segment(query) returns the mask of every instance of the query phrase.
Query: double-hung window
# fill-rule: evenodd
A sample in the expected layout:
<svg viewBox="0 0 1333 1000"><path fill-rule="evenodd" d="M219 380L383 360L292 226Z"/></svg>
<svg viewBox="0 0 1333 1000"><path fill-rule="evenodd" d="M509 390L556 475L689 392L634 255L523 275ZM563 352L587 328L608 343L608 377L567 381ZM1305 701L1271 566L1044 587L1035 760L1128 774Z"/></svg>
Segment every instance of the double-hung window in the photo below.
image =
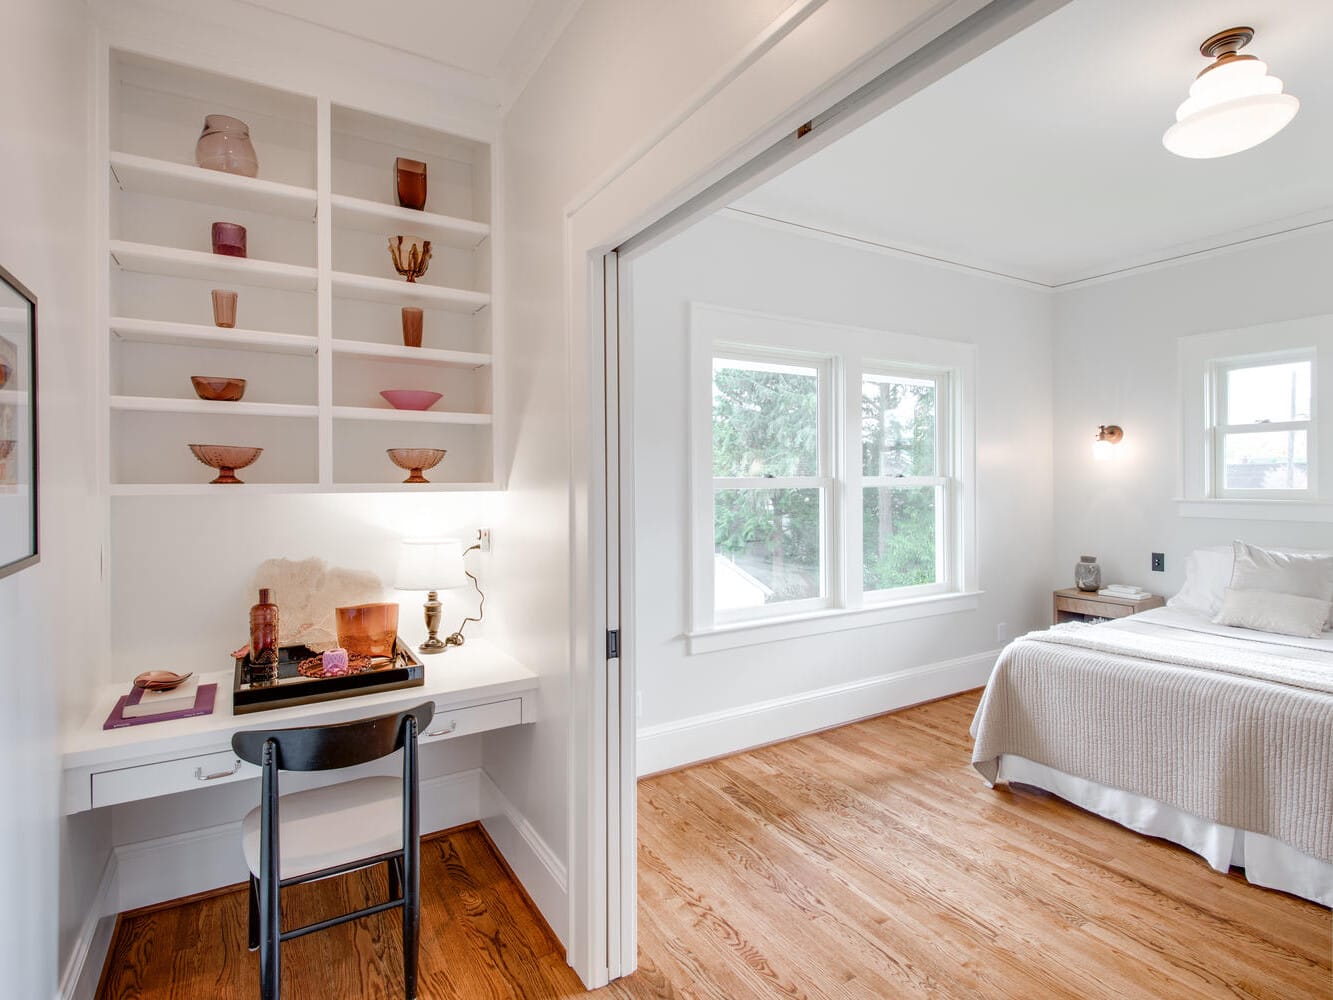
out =
<svg viewBox="0 0 1333 1000"><path fill-rule="evenodd" d="M831 618L869 614L886 620L945 612L922 604L975 594L975 563L972 527L971 385L975 349L966 344L813 323L696 305L692 315L692 637L786 622L828 623ZM861 618L833 628L875 623Z"/></svg>
<svg viewBox="0 0 1333 1000"><path fill-rule="evenodd" d="M1182 464L1178 510L1185 516L1316 521L1333 521L1333 388L1326 374L1333 365L1333 314L1184 336L1179 341L1180 396L1182 405Z"/></svg>
<svg viewBox="0 0 1333 1000"><path fill-rule="evenodd" d="M1213 495L1222 498L1296 498L1310 495L1315 430L1312 418L1314 363L1312 352L1264 358L1227 359L1213 363L1211 374L1213 407Z"/></svg>

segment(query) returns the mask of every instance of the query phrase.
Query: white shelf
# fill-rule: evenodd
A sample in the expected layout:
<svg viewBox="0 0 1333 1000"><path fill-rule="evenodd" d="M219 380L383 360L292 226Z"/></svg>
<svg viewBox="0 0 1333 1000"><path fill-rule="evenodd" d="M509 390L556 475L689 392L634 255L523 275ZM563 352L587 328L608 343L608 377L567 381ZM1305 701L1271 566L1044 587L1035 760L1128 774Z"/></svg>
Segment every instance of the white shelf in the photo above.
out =
<svg viewBox="0 0 1333 1000"><path fill-rule="evenodd" d="M252 495L336 493L481 492L499 491L500 487L495 483L473 483L431 482L426 484L384 483L343 483L327 484L305 483L247 483L242 484L178 483L115 483L110 486L109 493L113 496L195 496L235 492Z"/></svg>
<svg viewBox="0 0 1333 1000"><path fill-rule="evenodd" d="M490 226L485 223L390 205L334 193L331 197L334 225L384 235L416 235L447 246L473 250L490 236Z"/></svg>
<svg viewBox="0 0 1333 1000"><path fill-rule="evenodd" d="M120 188L129 192L180 199L293 218L313 220L316 212L316 192L311 189L120 152L111 152L110 165L113 178Z"/></svg>
<svg viewBox="0 0 1333 1000"><path fill-rule="evenodd" d="M333 293L338 297L426 308L436 308L459 313L474 313L490 304L489 294L469 290L444 287L344 272L332 272Z"/></svg>
<svg viewBox="0 0 1333 1000"><path fill-rule="evenodd" d="M29 393L25 390L4 389L6 390L0 390L0 404L21 405L26 405L29 400Z"/></svg>
<svg viewBox="0 0 1333 1000"><path fill-rule="evenodd" d="M251 495L311 493L325 492L328 488L312 483L265 483L215 484L201 482L197 483L114 483L108 488L111 496L195 496L219 493L238 493ZM208 469L200 465L202 472L206 474Z"/></svg>
<svg viewBox="0 0 1333 1000"><path fill-rule="evenodd" d="M415 348L398 345L335 339L332 344L335 355L346 355L427 365L473 369L485 368L493 362L491 354L427 348Z"/></svg>
<svg viewBox="0 0 1333 1000"><path fill-rule="evenodd" d="M314 337L265 331L169 322L123 317L113 317L110 322L110 330L113 336L126 341L193 347L215 347L268 353L313 356L317 353L317 341Z"/></svg>
<svg viewBox="0 0 1333 1000"><path fill-rule="evenodd" d="M141 273L222 281L232 281L250 285L301 291L315 291L318 273L315 268L269 261L256 260L155 245L113 240L109 242L110 257L120 268Z"/></svg>
<svg viewBox="0 0 1333 1000"><path fill-rule="evenodd" d="M497 491L501 488L496 483L448 482L430 482L423 484L410 484L399 482L392 483L370 483L364 484L336 483L324 488L330 492L343 493L356 493L379 492L383 493L436 492L482 492Z"/></svg>
<svg viewBox="0 0 1333 1000"><path fill-rule="evenodd" d="M144 412L246 416L312 418L318 416L319 408L313 405L267 403L225 402L194 399L112 395L110 405L113 410Z"/></svg>
<svg viewBox="0 0 1333 1000"><path fill-rule="evenodd" d="M343 406L333 406L333 417L337 419L415 423L428 423L466 425L488 425L492 423L492 416L488 414L462 412L401 410L390 408Z"/></svg>

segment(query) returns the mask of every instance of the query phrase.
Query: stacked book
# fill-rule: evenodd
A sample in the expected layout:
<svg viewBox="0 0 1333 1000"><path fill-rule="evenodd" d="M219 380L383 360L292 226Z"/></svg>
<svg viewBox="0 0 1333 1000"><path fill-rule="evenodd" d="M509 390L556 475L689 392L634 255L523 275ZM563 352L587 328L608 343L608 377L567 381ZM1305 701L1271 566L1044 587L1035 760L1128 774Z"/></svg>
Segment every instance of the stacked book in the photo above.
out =
<svg viewBox="0 0 1333 1000"><path fill-rule="evenodd" d="M199 689L199 678L196 673L177 686L168 690L155 691L136 688L137 701L133 693L127 701L122 711L123 718L143 718L182 711L194 708Z"/></svg>
<svg viewBox="0 0 1333 1000"><path fill-rule="evenodd" d="M1111 584L1097 591L1100 596L1114 597L1134 601L1142 600L1150 596L1150 593L1142 588L1133 585L1117 584Z"/></svg>

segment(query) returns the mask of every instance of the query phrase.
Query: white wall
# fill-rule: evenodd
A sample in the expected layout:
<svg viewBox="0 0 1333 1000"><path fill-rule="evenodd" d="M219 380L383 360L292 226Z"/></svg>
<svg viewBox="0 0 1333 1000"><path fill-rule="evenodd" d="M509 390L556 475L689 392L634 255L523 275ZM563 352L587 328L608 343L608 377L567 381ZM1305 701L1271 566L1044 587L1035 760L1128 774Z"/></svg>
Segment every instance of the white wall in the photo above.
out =
<svg viewBox="0 0 1333 1000"><path fill-rule="evenodd" d="M1096 554L1103 567L1103 579L1130 582L1169 596L1181 586L1184 559L1192 549L1243 538L1260 544L1333 548L1333 525L1293 522L1245 521L1179 517L1173 499L1178 496L1180 415L1177 350L1182 336L1333 312L1333 285L1328 278L1328 261L1333 258L1333 232L1326 226L1094 284L1059 291L1055 307L1055 540L1051 584L1072 586L1073 565L1081 554ZM1118 423L1126 433L1113 461L1093 462L1091 437L1103 423ZM1150 572L1150 552L1166 554L1166 572Z"/></svg>
<svg viewBox="0 0 1333 1000"><path fill-rule="evenodd" d="M587 580L571 580L571 355L583 347L583 330L567 328L566 268L583 264L566 260L565 214L574 199L679 111L683 97L713 75L787 5L785 0L760 0L723 4L699 0L668 4L587 0L507 115L502 130L504 227L506 252L508 362L503 393L508 409L504 452L509 455L509 543L495 552L496 575L507 579L507 606L497 609L496 621L517 657L542 672L539 722L517 733L487 735L484 747L485 768L557 858L568 858L570 847L571 586L587 589ZM567 940L568 917L548 903L544 913L558 935Z"/></svg>
<svg viewBox="0 0 1333 1000"><path fill-rule="evenodd" d="M640 772L674 766L734 747L716 742L717 729L728 730L738 746L790 735L888 709L871 681L905 670L996 650L998 624L1011 635L1044 624L1050 603L1045 587L1051 551L1050 379L1051 301L1041 289L758 224L722 213L636 259L630 266L634 364L636 617L633 638L642 708L640 720ZM690 301L977 344L977 531L980 586L985 591L976 610L690 656L683 636L688 624L688 311ZM858 690L826 715L819 704L806 704L794 719L765 726L761 704L847 684ZM959 690L947 685L924 696Z"/></svg>
<svg viewBox="0 0 1333 1000"><path fill-rule="evenodd" d="M106 817L59 820L61 722L82 716L104 660L98 574L101 512L93 496L95 467L86 443L93 438L91 294L92 259L89 242L89 116L88 35L84 5L76 0L16 0L5 5L5 31L11 42L0 66L0 91L7 95L0 108L0 262L35 293L39 302L39 346L42 562L0 582L0 634L4 640L7 694L0 705L0 800L5 806L0 830L0 962L7 997L51 997L95 893L109 847Z"/></svg>

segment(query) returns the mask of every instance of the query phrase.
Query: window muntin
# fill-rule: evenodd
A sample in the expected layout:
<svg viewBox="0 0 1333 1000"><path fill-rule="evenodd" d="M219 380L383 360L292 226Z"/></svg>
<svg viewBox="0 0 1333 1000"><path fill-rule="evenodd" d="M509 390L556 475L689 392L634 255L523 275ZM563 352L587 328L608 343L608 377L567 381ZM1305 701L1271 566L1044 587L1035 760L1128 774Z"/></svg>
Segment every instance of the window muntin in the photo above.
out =
<svg viewBox="0 0 1333 1000"><path fill-rule="evenodd" d="M716 352L712 362L713 612L716 621L736 621L783 614L828 607L830 595L828 565L831 522L830 365L826 359L808 360L756 349L743 348Z"/></svg>
<svg viewBox="0 0 1333 1000"><path fill-rule="evenodd" d="M1313 397L1315 372L1313 356L1307 355L1262 359L1246 358L1216 362L1211 373L1214 398L1213 494L1219 497L1302 497L1310 494L1313 471L1311 457L1314 453Z"/></svg>

